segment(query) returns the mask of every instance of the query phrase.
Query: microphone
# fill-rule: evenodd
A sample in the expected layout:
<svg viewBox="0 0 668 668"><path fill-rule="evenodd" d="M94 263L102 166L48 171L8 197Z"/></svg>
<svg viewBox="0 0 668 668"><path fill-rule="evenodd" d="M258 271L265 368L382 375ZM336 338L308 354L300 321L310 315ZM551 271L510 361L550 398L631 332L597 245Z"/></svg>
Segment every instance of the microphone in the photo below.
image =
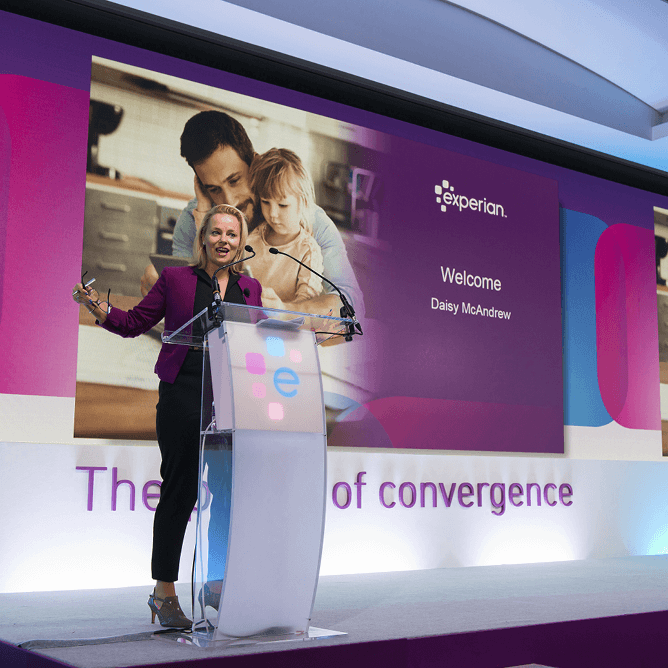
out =
<svg viewBox="0 0 668 668"><path fill-rule="evenodd" d="M242 258L219 267L214 273L212 277L213 295L214 300L212 317L218 326L222 323L222 317L220 314L223 302L221 296L219 283L217 277L218 272L250 259L251 259L257 255L251 245L245 245L244 250L252 255ZM250 296L250 291L249 293L245 296ZM246 289L245 294L248 289Z"/></svg>
<svg viewBox="0 0 668 668"><path fill-rule="evenodd" d="M352 340L352 335L358 333L361 335L363 334L361 326L355 316L355 311L341 290L333 282L296 258L271 246L268 252L274 255L280 254L288 257L316 275L325 281L335 289L342 302L342 306L340 310L340 316L344 318L349 318L354 321L348 328L348 333L345 338L348 341Z"/></svg>
<svg viewBox="0 0 668 668"><path fill-rule="evenodd" d="M217 285L217 280L216 276L218 272L243 262L251 259L257 255L251 245L246 245L244 248L245 251L253 254L250 256L248 256L235 261L231 262L220 267L215 271L212 279L212 283L215 279Z"/></svg>

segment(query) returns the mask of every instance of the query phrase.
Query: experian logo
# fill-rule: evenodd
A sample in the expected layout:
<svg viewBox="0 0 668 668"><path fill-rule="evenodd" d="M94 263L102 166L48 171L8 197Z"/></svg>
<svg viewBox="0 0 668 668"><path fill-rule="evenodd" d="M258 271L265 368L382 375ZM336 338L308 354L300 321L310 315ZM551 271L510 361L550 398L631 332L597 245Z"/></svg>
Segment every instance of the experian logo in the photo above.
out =
<svg viewBox="0 0 668 668"><path fill-rule="evenodd" d="M507 218L503 206L492 202L488 202L486 198L475 198L469 197L455 193L455 189L447 180L443 180L440 184L435 185L436 202L439 204L442 212L446 212L448 205L457 208L460 212L465 209L481 212L490 215Z"/></svg>

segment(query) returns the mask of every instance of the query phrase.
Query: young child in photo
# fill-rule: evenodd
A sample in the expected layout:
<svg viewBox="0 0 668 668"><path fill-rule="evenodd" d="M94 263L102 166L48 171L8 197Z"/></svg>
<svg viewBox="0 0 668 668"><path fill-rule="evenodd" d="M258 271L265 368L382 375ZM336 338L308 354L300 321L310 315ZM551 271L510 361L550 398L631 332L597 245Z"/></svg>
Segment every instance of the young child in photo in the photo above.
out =
<svg viewBox="0 0 668 668"><path fill-rule="evenodd" d="M269 248L273 247L296 258L319 273L323 272L323 261L321 249L312 235L313 208L316 203L313 182L298 156L290 150L273 148L263 154L256 156L251 166L249 174L250 187L261 209L262 223L248 236L248 242L257 253L256 257L245 265L248 272L263 285L262 302L265 307L292 310L298 310L298 303L319 295L322 290L322 279L289 258L269 253Z"/></svg>

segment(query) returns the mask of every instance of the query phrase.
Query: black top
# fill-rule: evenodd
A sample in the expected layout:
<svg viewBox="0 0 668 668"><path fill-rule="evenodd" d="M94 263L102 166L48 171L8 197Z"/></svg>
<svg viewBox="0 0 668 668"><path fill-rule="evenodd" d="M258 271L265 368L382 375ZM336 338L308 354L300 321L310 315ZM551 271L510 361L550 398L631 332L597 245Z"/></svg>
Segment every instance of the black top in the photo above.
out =
<svg viewBox="0 0 668 668"><path fill-rule="evenodd" d="M193 316L200 312L211 305L213 301L213 288L211 279L204 269L194 268L197 279L195 297L193 309ZM246 305L246 301L238 282L240 274L230 273L226 291L223 300L229 303L242 305ZM184 366L196 370L201 374L202 356L202 350L197 350L190 348L184 361ZM193 336L203 336L203 332L201 320L197 320L193 325Z"/></svg>
<svg viewBox="0 0 668 668"><path fill-rule="evenodd" d="M193 316L209 306L213 301L212 292L213 288L211 279L204 269L195 268L194 270L197 277L196 291L193 312ZM222 301L245 306L246 302L241 289L238 284L239 274L234 273L230 273L226 291Z"/></svg>

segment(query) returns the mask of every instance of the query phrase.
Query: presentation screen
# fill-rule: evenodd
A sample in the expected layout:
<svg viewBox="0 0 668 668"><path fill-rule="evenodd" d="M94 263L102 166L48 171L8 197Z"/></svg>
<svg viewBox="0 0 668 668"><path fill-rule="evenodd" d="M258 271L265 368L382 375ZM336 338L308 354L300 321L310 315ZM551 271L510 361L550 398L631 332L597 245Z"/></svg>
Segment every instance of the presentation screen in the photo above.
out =
<svg viewBox="0 0 668 668"><path fill-rule="evenodd" d="M668 208L667 198L360 109L281 87L202 65L3 12L0 101L0 321L3 410L24 436L4 440L40 440L34 424L58 423L57 440L100 439L135 442L154 441L158 379L153 370L161 345L162 323L135 339L121 339L96 326L95 319L71 300L72 286L84 277L113 308L133 309L166 263L191 261L200 214L219 202L238 205L246 215L255 256L241 270L262 282L264 306L338 316L341 303L332 282L353 306L364 336L331 342L320 348L329 446L566 455L564 428L615 425L632 430L660 431L654 208ZM324 276L325 280L267 252L272 246L285 250ZM262 165L273 156L291 167L274 183ZM74 400L72 415L62 416L64 403L38 401L46 397Z"/></svg>

